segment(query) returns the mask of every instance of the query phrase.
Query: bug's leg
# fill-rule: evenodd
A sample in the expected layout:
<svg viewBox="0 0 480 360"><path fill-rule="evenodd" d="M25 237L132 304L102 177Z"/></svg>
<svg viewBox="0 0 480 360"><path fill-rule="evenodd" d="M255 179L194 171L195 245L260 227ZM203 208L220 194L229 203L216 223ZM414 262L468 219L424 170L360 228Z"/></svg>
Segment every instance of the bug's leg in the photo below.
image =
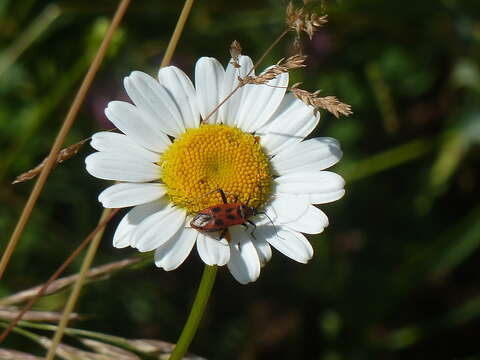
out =
<svg viewBox="0 0 480 360"><path fill-rule="evenodd" d="M254 234L255 231L257 226L256 225L256 224L249 220L245 221L253 227L252 230L251 229L250 234L255 241L256 239L256 238ZM249 230L249 228L247 224L245 223L241 225L245 227L245 231Z"/></svg>
<svg viewBox="0 0 480 360"><path fill-rule="evenodd" d="M228 228L224 228L226 229L223 229L220 235L219 240L220 241L224 238L228 230Z"/></svg>
<svg viewBox="0 0 480 360"><path fill-rule="evenodd" d="M248 225L245 223L241 223L243 224L239 224L244 227L245 231L248 231L249 229ZM239 241L238 246L239 251L241 251L241 241L240 243ZM249 220L248 222L250 223Z"/></svg>
<svg viewBox="0 0 480 360"><path fill-rule="evenodd" d="M227 204L228 202L225 194L223 190L222 189L218 189L219 192L222 198L224 204Z"/></svg>
<svg viewBox="0 0 480 360"><path fill-rule="evenodd" d="M247 220L248 223L253 226L253 228L251 232L251 233L253 237L253 234L257 227L256 224L249 220Z"/></svg>
<svg viewBox="0 0 480 360"><path fill-rule="evenodd" d="M234 203L238 202L239 195L234 193L222 191L224 190L219 188L213 191L219 192L221 196L224 203L227 204L228 202L228 200L226 196L227 194L229 195L233 195L234 197Z"/></svg>
<svg viewBox="0 0 480 360"><path fill-rule="evenodd" d="M257 227L256 224L249 220L246 221L253 226L252 231L250 233L251 237L255 240L256 240L255 234L254 233Z"/></svg>

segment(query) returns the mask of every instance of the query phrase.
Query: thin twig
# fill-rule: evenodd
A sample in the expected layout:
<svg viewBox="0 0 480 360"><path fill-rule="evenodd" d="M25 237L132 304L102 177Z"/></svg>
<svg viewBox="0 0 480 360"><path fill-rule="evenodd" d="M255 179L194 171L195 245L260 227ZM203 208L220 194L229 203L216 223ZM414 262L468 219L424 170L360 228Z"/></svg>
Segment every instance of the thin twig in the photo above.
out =
<svg viewBox="0 0 480 360"><path fill-rule="evenodd" d="M211 116L217 111L218 111L221 106L229 99L233 96L236 91L243 86L244 86L244 83L240 82L239 82L235 88L216 106L205 118L202 123L206 123Z"/></svg>
<svg viewBox="0 0 480 360"><path fill-rule="evenodd" d="M52 360L56 353L57 346L59 345L62 338L69 319L75 305L78 299L88 270L94 258L102 237L106 223L121 209L116 209L113 211L109 209L111 211L104 212L102 217L100 218L99 225L100 228L94 235L84 260L82 263L80 272L65 306L62 316L58 325L58 328L52 340L52 343L48 350L46 360ZM100 227L101 223L104 225Z"/></svg>
<svg viewBox="0 0 480 360"><path fill-rule="evenodd" d="M270 52L283 38L288 32L288 29L285 29L269 47L263 54L255 64L249 71L245 76L249 76L260 64ZM238 89L246 84L240 81L239 83L221 102L203 119L203 123L206 123L208 120L227 100L231 98Z"/></svg>
<svg viewBox="0 0 480 360"><path fill-rule="evenodd" d="M263 54L258 60L255 64L253 68L251 69L247 75L250 75L252 72L253 71L258 68L258 66L262 63L265 58L271 51L283 38L288 32L290 30L286 29L276 38L276 39Z"/></svg>
<svg viewBox="0 0 480 360"><path fill-rule="evenodd" d="M41 193L48 177L57 159L57 155L61 149L63 143L75 120L81 106L96 74L103 60L113 35L121 20L131 0L122 0L119 6L112 22L82 83L75 97L59 132L53 144L46 163L33 189L18 221L14 231L10 238L9 242L0 262L0 279L1 279L11 257L27 223L29 219L37 200Z"/></svg>
<svg viewBox="0 0 480 360"><path fill-rule="evenodd" d="M85 143L92 138L88 138L62 149L57 155L57 158L54 167L59 164L69 159L78 153L78 151L82 148ZM30 180L34 178L39 174L40 174L48 159L46 156L42 162L33 168L17 176L15 180L11 184L15 184L23 182Z"/></svg>
<svg viewBox="0 0 480 360"><path fill-rule="evenodd" d="M113 262L96 267L88 271L87 276L90 278L99 278L103 275L104 276L112 273L113 272L138 263L144 259L138 256L133 257ZM0 306L5 306L20 303L28 300L36 295L43 285L43 284L30 288L0 299ZM44 295L48 295L59 291L65 288L77 280L79 274L73 274L56 280L45 290Z"/></svg>
<svg viewBox="0 0 480 360"><path fill-rule="evenodd" d="M74 144L68 146L60 150L57 156L56 162L52 168L55 168L58 164L62 163L67 160L76 155L86 142L91 140L93 138L90 136ZM25 172L17 176L16 179L11 184L15 184L27 181L32 179L42 172L40 171L43 169L48 158L48 156L42 160L42 162ZM112 132L118 130L116 127L101 131Z"/></svg>

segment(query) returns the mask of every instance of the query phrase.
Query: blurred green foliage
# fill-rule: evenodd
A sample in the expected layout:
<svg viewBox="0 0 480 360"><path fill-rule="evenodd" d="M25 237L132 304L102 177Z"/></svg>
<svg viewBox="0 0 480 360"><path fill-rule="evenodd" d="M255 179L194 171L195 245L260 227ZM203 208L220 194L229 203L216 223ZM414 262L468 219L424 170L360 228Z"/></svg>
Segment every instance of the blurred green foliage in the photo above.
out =
<svg viewBox="0 0 480 360"><path fill-rule="evenodd" d="M209 359L479 359L478 336L480 329L480 201L480 145L480 2L473 0L428 0L408 3L399 1L325 1L330 23L304 45L309 67L291 76L310 90L322 89L325 95L335 95L353 106L354 116L337 120L326 112L314 136L334 136L343 143L344 159L335 169L347 179L347 195L340 201L323 207L332 221L326 232L311 238L317 254L308 265L297 264L276 253L256 283L242 287L222 268L209 308L191 350ZM0 5L0 137L1 150L0 227L4 247L33 184L9 185L16 175L38 164L45 157L90 61L103 36L117 2L110 0L87 1L1 0ZM87 316L73 326L131 338L155 338L175 343L186 317L203 268L195 252L179 270L166 273L149 264L85 286L77 311ZM59 166L52 174L0 287L2 297L43 282L94 227L102 209L95 197L107 184L86 174L82 160L90 150L86 146L79 155ZM102 112L108 101L125 98L121 79L135 69L155 74L181 7L181 2L133 1L67 143L71 144L109 126ZM230 41L237 39L246 53L257 59L282 30L286 1L273 0L230 2L214 0L196 2L172 62L191 75L198 56L213 56L226 63ZM136 251L112 249L111 238L115 224L110 224L94 264L98 265L132 256ZM4 346L37 354L45 354L39 345L18 334L12 334ZM60 311L68 293L64 291L43 299L36 308ZM292 35L272 52L264 66L292 53ZM81 259L68 272L75 273Z"/></svg>

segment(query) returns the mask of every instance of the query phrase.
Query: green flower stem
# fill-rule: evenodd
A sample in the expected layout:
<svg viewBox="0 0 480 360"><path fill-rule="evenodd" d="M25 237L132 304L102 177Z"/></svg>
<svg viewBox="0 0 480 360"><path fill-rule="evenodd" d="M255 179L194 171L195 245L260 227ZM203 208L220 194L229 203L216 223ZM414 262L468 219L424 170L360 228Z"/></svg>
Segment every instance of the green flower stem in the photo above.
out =
<svg viewBox="0 0 480 360"><path fill-rule="evenodd" d="M218 267L206 265L202 277L190 314L185 325L175 348L168 360L178 360L182 359L188 348L197 330L204 312L213 287Z"/></svg>

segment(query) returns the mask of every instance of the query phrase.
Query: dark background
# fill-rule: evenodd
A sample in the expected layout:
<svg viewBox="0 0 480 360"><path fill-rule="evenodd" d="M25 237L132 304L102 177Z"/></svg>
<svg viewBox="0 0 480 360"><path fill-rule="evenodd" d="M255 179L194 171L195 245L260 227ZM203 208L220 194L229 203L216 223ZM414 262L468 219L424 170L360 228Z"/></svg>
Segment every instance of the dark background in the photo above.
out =
<svg viewBox="0 0 480 360"><path fill-rule="evenodd" d="M292 75L292 82L302 81L308 90L322 89L324 96L335 95L353 106L354 116L338 119L325 112L314 136L333 136L343 144L344 158L333 170L345 176L347 193L343 200L323 206L332 223L323 234L310 237L316 254L308 265L297 264L276 252L256 283L246 286L239 285L224 267L220 271L207 312L190 350L209 359L480 359L480 306L480 207L479 203L480 75L480 1L454 0L433 1L332 0L324 2L330 21L311 41L303 39L309 67ZM39 163L47 153L117 4L109 0L86 1L4 0L0 2L0 161L0 230L4 248L34 182L10 185L15 176ZM187 316L203 267L195 250L176 272L160 271L150 262L139 268L120 271L106 279L86 284L76 311L87 316L73 327L132 338L151 338L175 342ZM86 145L77 156L61 165L52 174L0 285L1 297L44 282L95 226L102 209L95 197L108 184L85 173L83 158L92 150ZM110 128L102 112L108 101L125 98L122 80L133 69L155 74L182 6L180 1L133 1L66 143L73 144L100 129ZM192 76L196 58L211 55L226 64L230 41L237 39L246 53L256 60L282 30L286 1L227 1L196 1L172 62ZM109 225L95 261L95 266L136 255L135 249L114 249L111 244L113 222ZM2 346L41 355L45 353L39 344L13 333ZM63 291L40 300L37 309L61 311L69 292ZM292 53L292 33L269 56L264 67ZM35 22L44 22L58 10L58 17L45 27L28 30ZM77 272L82 259L77 259L67 274ZM24 34L35 40L22 50ZM81 347L74 339L67 337L64 342ZM38 334L52 336L49 332L34 330Z"/></svg>

